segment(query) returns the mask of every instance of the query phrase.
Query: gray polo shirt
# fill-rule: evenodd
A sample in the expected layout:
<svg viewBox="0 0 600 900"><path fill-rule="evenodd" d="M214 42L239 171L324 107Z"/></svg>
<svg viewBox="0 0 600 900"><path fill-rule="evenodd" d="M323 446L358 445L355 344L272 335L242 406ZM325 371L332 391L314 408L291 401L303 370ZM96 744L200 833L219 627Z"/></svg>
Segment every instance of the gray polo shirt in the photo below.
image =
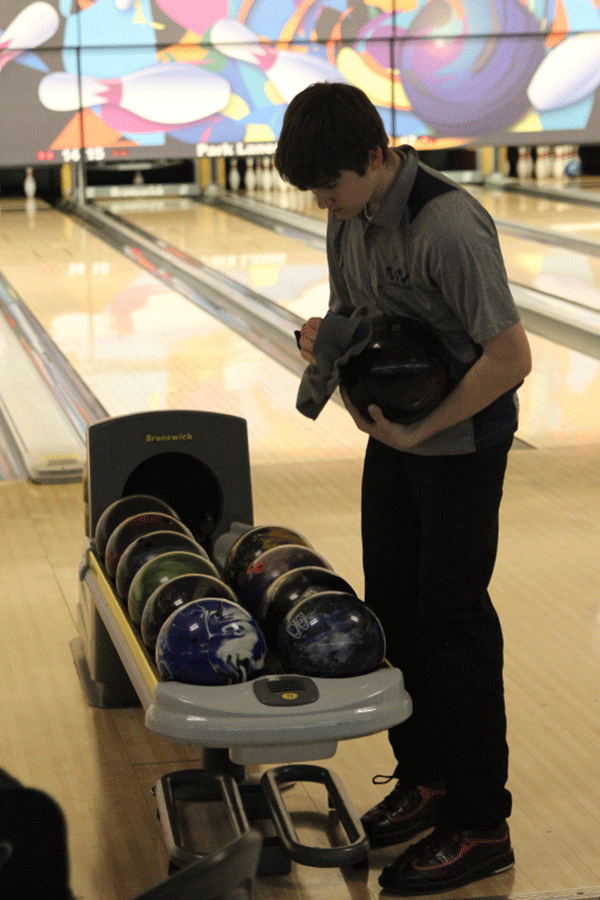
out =
<svg viewBox="0 0 600 900"><path fill-rule="evenodd" d="M348 317L359 308L417 318L434 326L464 372L481 355L481 344L520 320L509 286L494 222L482 205L457 183L421 163L414 149L406 145L397 150L404 164L380 208L370 220L363 213L344 222L329 214L327 233L327 250L330 280L330 311ZM468 453L500 442L514 434L517 426L517 401L514 389L473 417L428 439L409 452L428 455Z"/></svg>

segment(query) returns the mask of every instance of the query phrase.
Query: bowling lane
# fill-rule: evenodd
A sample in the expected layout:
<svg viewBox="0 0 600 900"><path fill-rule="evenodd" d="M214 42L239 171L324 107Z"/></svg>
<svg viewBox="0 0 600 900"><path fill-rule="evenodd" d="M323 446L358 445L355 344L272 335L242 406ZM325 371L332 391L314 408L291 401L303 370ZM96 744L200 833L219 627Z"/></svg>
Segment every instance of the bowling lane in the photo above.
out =
<svg viewBox="0 0 600 900"><path fill-rule="evenodd" d="M479 199L494 218L547 232L550 239L573 238L597 244L596 253L576 253L567 248L551 245L539 240L530 240L502 232L500 223L500 240L510 281L565 299L574 304L600 311L600 216L594 207L524 194L471 187L472 193Z"/></svg>
<svg viewBox="0 0 600 900"><path fill-rule="evenodd" d="M325 253L305 246L276 232L248 222L216 208L191 201L116 201L105 205L115 214L220 271L305 318L314 315L322 315L327 306L328 284ZM596 443L600 438L600 418L595 411L600 409L600 362L583 354L533 334L530 338L536 363L535 369L520 391L521 405L520 440L535 447L566 446L583 443ZM322 215L309 195L295 196L296 207L301 202L303 214ZM272 192L262 196L268 201L293 207L295 194ZM520 241L522 254L526 254L528 241ZM318 428L323 420L321 416L314 425Z"/></svg>
<svg viewBox="0 0 600 900"><path fill-rule="evenodd" d="M566 196L554 198L473 187L469 188L499 224L500 240L510 281L565 299L576 306L600 312L600 219L598 207L570 202ZM524 238L503 232L502 222L546 232L542 240ZM589 252L574 252L568 245L560 247L561 239L581 241L592 245Z"/></svg>
<svg viewBox="0 0 600 900"><path fill-rule="evenodd" d="M567 177L544 179L529 178L512 180L504 187L508 192L527 193L540 197L544 196L565 201L598 208L600 204L600 176L594 175L586 175L572 179Z"/></svg>
<svg viewBox="0 0 600 900"><path fill-rule="evenodd" d="M216 207L184 198L147 200L142 199L98 202L98 206L186 253L202 263L222 273L282 306L302 318L318 314L315 310L326 308L328 295L328 272L325 252L308 246L287 236L280 231L262 227ZM312 195L303 195L303 202L312 206Z"/></svg>
<svg viewBox="0 0 600 900"><path fill-rule="evenodd" d="M574 304L600 312L600 215L597 207L569 202L567 196L554 198L466 184L467 189L477 198L499 224L499 235L509 278L511 282L565 299ZM271 192L260 196L264 202L286 209L291 209L325 222L326 212L319 209L312 197L286 192ZM538 240L513 235L502 232L502 222L546 232L549 240L555 241L575 239L598 245L597 249L589 253L574 252L570 249Z"/></svg>
<svg viewBox="0 0 600 900"><path fill-rule="evenodd" d="M16 209L0 215L0 270L111 416L161 408L192 408L243 416L248 422L252 464L263 464L353 458L361 455L365 440L340 406L330 402L315 424L295 411L298 379L279 364L133 263L63 213L39 206L34 218ZM272 266L279 262L280 247L265 249L265 237L254 245L241 227L231 220L208 242L207 251L211 257L221 252L221 268L228 272L227 249L234 245L260 280L269 281Z"/></svg>
<svg viewBox="0 0 600 900"><path fill-rule="evenodd" d="M559 237L575 238L600 244L600 208L570 201L567 193L560 195L560 184L556 189L556 196L528 193L520 193L515 190L508 191L493 187L484 187L477 185L467 185L468 190L481 202L492 216L497 220L514 222L519 225L548 232L552 235Z"/></svg>
<svg viewBox="0 0 600 900"><path fill-rule="evenodd" d="M327 296L327 276L324 258L319 252L304 248L275 232L269 232L269 249L274 253L285 254L290 278L275 278L276 255L272 257L270 272L263 264L254 272L252 259L246 267L243 251L227 255L207 253L203 230L208 223L217 234L222 231L225 212L200 203L201 214L193 201L185 201L177 208L173 203L166 217L159 200L154 213L145 208L142 201L137 201L138 211L123 201L108 205L110 209L127 220L186 251L208 265L221 269L223 263L232 266L232 276L301 315L311 306L312 300ZM600 257L501 232L500 240L511 282L554 295L600 312ZM475 186L468 187L494 218L550 233L557 238L576 238L598 244L600 255L600 220L594 207ZM326 222L326 212L319 209L311 194L292 191L256 192L254 196L268 205L290 210ZM234 227L235 245L243 247L244 235L260 234L260 226L244 221ZM289 288L294 283L298 286L291 296Z"/></svg>
<svg viewBox="0 0 600 900"><path fill-rule="evenodd" d="M464 187L476 197L496 220L511 222L530 228L545 231L552 235L578 239L600 244L600 179L580 179L578 183L546 182L515 183L512 190L505 190L500 186L487 186L466 183ZM311 194L288 191L273 191L254 194L265 203L309 215L323 222L327 221L327 211L319 209ZM523 192L518 191L523 185Z"/></svg>

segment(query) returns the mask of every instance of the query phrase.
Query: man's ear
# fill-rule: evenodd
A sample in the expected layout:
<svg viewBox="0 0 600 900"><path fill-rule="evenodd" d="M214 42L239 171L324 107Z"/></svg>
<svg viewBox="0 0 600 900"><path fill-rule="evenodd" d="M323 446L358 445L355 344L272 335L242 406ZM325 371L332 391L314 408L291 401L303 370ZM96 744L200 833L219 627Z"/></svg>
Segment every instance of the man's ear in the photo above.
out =
<svg viewBox="0 0 600 900"><path fill-rule="evenodd" d="M374 170L376 170L382 165L384 160L382 151L380 147L377 147L369 152L369 161Z"/></svg>

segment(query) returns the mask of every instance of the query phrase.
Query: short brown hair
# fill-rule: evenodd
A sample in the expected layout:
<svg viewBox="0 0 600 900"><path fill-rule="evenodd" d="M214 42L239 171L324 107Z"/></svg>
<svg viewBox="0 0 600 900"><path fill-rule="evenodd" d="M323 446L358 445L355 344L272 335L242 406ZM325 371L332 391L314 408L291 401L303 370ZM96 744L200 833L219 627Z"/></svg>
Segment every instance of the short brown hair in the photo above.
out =
<svg viewBox="0 0 600 900"><path fill-rule="evenodd" d="M327 185L336 181L342 168L351 170L362 176L366 173L370 154L380 146L385 159L388 153L388 138L379 112L365 93L352 85L343 83L319 82L308 87L293 98L286 111L275 157L275 166L283 178L301 190Z"/></svg>

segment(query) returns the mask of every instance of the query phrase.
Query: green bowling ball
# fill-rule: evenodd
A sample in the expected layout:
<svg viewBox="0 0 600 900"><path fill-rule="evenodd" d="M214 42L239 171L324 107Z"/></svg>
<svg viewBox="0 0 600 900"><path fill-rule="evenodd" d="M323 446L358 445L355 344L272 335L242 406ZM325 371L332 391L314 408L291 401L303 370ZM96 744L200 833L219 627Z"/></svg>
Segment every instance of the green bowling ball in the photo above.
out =
<svg viewBox="0 0 600 900"><path fill-rule="evenodd" d="M132 621L136 626L140 626L144 608L150 596L161 586L176 577L186 574L196 574L207 575L219 578L217 570L213 563L203 555L183 550L175 550L157 556L145 563L136 573L129 588L127 601L129 615Z"/></svg>
<svg viewBox="0 0 600 900"><path fill-rule="evenodd" d="M180 534L172 531L157 531L139 538L129 545L121 557L118 563L115 582L117 596L127 606L129 588L137 572L148 562L156 557L165 553L180 550L202 555L200 544L184 534Z"/></svg>

